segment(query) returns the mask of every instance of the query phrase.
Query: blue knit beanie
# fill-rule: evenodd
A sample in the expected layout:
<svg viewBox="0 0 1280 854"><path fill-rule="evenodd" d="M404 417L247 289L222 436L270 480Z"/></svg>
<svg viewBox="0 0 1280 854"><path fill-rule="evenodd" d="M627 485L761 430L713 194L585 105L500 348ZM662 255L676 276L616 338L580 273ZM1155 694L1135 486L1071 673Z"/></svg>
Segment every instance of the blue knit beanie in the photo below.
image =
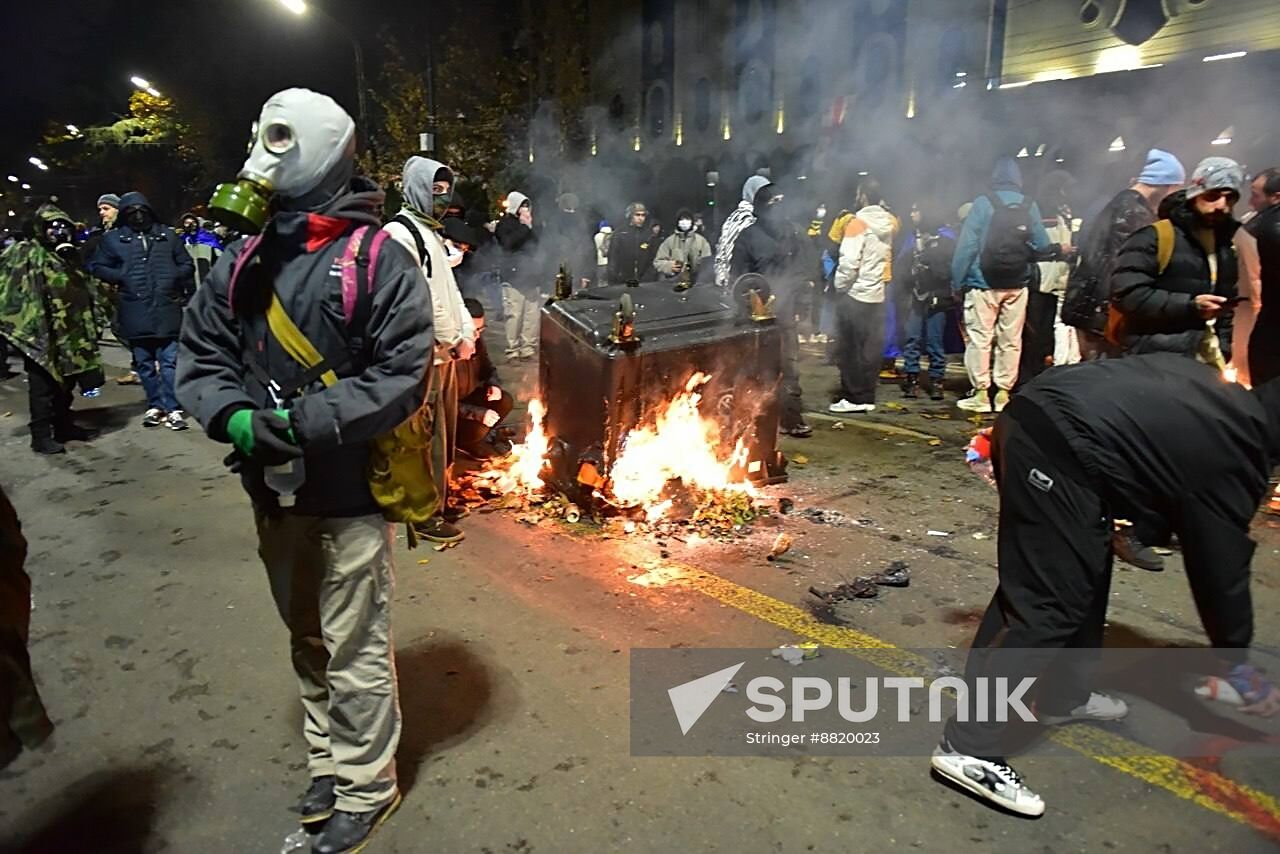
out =
<svg viewBox="0 0 1280 854"><path fill-rule="evenodd" d="M1141 183L1150 186L1180 186L1186 183L1186 169L1176 156L1164 150L1153 148L1148 153L1145 165L1137 180Z"/></svg>

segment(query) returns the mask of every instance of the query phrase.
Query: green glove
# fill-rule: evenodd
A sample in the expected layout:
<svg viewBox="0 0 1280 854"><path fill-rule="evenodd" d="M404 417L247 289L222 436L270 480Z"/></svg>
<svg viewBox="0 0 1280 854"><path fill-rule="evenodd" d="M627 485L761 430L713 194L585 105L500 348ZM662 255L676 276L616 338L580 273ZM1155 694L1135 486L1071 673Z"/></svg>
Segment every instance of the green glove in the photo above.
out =
<svg viewBox="0 0 1280 854"><path fill-rule="evenodd" d="M244 457L252 459L257 443L254 430L255 410L241 409L234 413L228 420L226 429L233 445ZM273 415L289 425L289 412L284 409L269 410L269 415ZM284 431L289 442L296 445L297 441L291 426L286 426ZM268 412L263 411L261 417L268 416Z"/></svg>

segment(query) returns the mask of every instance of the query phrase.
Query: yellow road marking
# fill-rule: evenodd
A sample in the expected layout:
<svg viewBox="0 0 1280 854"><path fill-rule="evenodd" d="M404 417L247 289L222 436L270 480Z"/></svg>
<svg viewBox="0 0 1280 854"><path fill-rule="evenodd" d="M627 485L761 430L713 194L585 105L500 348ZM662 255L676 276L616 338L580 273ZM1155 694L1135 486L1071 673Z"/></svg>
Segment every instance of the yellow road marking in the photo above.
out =
<svg viewBox="0 0 1280 854"><path fill-rule="evenodd" d="M1280 799L1175 757L1150 754L1142 744L1086 723L1052 730L1049 739L1091 759L1217 813L1251 826L1274 838L1280 838ZM924 657L857 630L823 623L802 609L690 565L648 558L636 561L639 567L661 567L668 585L692 589L751 616L809 640L863 659L889 672L931 679L935 668Z"/></svg>

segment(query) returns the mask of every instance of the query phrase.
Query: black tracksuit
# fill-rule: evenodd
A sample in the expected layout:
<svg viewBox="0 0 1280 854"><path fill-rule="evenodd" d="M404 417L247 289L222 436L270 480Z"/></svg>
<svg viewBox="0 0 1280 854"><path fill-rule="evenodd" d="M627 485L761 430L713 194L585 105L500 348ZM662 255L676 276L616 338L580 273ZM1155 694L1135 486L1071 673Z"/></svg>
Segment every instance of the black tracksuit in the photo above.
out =
<svg viewBox="0 0 1280 854"><path fill-rule="evenodd" d="M1045 675L1059 650L1100 648L1112 567L1110 544L1113 518L1132 518L1142 543L1167 543L1172 532L1179 536L1187 577L1206 633L1221 657L1238 660L1252 640L1253 619L1248 577L1254 548L1248 526L1266 492L1280 430L1280 383L1252 391L1223 381L1214 369L1176 354L1152 354L1054 369L1026 387L996 423L992 457L1000 491L998 558L999 585L975 638L966 671L967 681L982 676ZM1089 671L1077 657L1069 668L1055 668L1036 693L1039 712L1061 715L1089 699ZM959 723L953 718L947 725L947 738L955 749L973 756L1003 756L1006 724Z"/></svg>

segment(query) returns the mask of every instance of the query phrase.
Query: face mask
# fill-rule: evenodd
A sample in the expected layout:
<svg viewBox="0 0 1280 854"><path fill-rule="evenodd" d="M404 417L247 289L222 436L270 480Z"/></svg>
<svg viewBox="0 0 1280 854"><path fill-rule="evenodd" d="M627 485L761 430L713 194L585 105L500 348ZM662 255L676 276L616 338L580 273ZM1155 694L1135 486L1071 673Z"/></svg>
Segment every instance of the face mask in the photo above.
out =
<svg viewBox="0 0 1280 854"><path fill-rule="evenodd" d="M678 221L677 226L681 232L688 232L692 230L693 226L693 220L683 219Z"/></svg>
<svg viewBox="0 0 1280 854"><path fill-rule="evenodd" d="M144 209L139 208L129 211L126 215L126 222L134 231L145 231L149 229L152 223L152 219L149 213Z"/></svg>
<svg viewBox="0 0 1280 854"><path fill-rule="evenodd" d="M299 199L315 191L348 155L353 146L355 126L349 115L330 97L304 89L288 89L273 95L264 105L258 121L252 127L249 155L236 182L217 186L210 202L211 214L242 231L259 232L268 218L272 194L288 199Z"/></svg>
<svg viewBox="0 0 1280 854"><path fill-rule="evenodd" d="M442 216L452 202L452 192L451 192L433 194L433 201L434 211L437 216Z"/></svg>

